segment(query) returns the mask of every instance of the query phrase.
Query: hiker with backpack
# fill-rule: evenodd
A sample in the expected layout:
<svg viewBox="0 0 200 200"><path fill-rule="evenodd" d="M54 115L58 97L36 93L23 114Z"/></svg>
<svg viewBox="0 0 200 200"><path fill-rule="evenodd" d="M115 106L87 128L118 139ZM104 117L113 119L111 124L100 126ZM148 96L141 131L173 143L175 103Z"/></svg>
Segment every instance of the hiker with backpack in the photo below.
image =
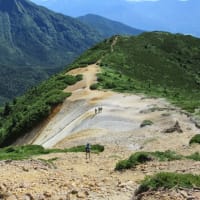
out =
<svg viewBox="0 0 200 200"><path fill-rule="evenodd" d="M90 159L91 146L88 142L85 147L86 157L87 160L89 158Z"/></svg>

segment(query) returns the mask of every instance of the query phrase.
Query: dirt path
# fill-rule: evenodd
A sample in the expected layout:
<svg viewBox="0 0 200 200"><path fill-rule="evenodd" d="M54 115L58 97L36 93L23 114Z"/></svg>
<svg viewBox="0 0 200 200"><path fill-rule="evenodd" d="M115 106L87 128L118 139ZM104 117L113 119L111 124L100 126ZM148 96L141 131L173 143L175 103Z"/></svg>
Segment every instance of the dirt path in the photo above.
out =
<svg viewBox="0 0 200 200"><path fill-rule="evenodd" d="M21 162L17 161L9 163L4 162L0 163L2 173L0 173L0 180L3 180L0 189L18 197L18 199L28 198L31 199L50 199L54 200L59 199L73 200L77 199L96 200L130 200L139 182L146 175L150 175L160 171L170 171L200 173L200 163L186 160L162 163L154 162L139 166L135 169L121 173L114 171L115 166L118 161L127 157L136 151L153 151L157 150L164 151L169 149L185 155L200 150L199 146L188 147L188 144L191 137L200 132L187 116L171 105L163 99L147 98L143 95L123 94L107 91L90 90L90 85L96 82L96 73L100 73L100 68L95 64L84 68L79 68L68 72L72 75L83 74L83 80L65 89L65 91L69 91L73 94L64 102L62 106L49 122L42 128L39 136L35 139L34 144L40 144L47 147L65 148L78 145L85 145L88 141L92 144L98 143L105 146L105 152L98 154L93 154L90 161L86 160L84 153L54 154L36 157L32 160ZM177 120L184 133L176 133L164 134L164 130L173 126ZM141 128L140 126L143 120L151 120L153 125ZM96 114L94 108L102 107L104 111ZM49 164L36 160L40 158L44 160L53 160Z"/></svg>
<svg viewBox="0 0 200 200"><path fill-rule="evenodd" d="M117 35L114 39L112 44L111 45L111 52L115 51L114 50L114 46L116 45L118 38L118 37Z"/></svg>

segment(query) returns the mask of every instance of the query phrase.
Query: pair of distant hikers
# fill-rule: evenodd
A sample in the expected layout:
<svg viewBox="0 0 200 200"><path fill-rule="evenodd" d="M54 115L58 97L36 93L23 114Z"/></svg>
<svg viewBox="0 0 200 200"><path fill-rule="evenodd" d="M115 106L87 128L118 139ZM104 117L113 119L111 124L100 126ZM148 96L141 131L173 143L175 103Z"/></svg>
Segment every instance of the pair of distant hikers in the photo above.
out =
<svg viewBox="0 0 200 200"><path fill-rule="evenodd" d="M103 111L103 107L97 107L99 108L95 108L95 114L101 113Z"/></svg>
<svg viewBox="0 0 200 200"><path fill-rule="evenodd" d="M90 143L87 143L85 147L86 157L87 160L89 158L90 159L91 146Z"/></svg>

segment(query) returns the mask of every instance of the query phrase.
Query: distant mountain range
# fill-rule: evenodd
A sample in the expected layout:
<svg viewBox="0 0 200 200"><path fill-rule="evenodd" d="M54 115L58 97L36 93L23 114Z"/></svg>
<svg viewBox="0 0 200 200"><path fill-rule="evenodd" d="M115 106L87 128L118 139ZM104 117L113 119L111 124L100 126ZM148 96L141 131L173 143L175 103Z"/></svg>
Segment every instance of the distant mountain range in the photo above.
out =
<svg viewBox="0 0 200 200"><path fill-rule="evenodd" d="M118 34L120 27L123 29L123 25L117 26L116 22L112 22L116 25L116 30L112 28L106 32L101 29L108 29L108 26L113 27L111 21L104 19L101 23L99 18L95 16L98 20L98 25L96 29L88 23L82 23L80 19L76 19L71 17L56 13L45 8L37 5L28 0L0 0L0 104L13 98L19 95L32 86L45 79L50 75L59 71L84 51L93 45L102 40L106 37L106 35ZM131 29L126 28L128 35ZM90 15L90 20L93 18ZM101 28L99 24L102 23Z"/></svg>
<svg viewBox="0 0 200 200"><path fill-rule="evenodd" d="M89 25L91 27L95 30L99 32L103 38L107 38L117 34L120 35L137 35L143 32L145 32L144 31L128 26L116 21L110 20L106 18L97 15L91 14L90 14L76 18L78 19L82 22Z"/></svg>
<svg viewBox="0 0 200 200"><path fill-rule="evenodd" d="M57 67L65 65L71 61L76 56L101 39L97 32L96 32L89 27L81 23L77 20L73 18L55 13L45 8L36 5L27 0L0 0L0 41L1 39L0 48L0 58L1 64L8 65L23 66L28 66Z"/></svg>
<svg viewBox="0 0 200 200"><path fill-rule="evenodd" d="M139 28L140 29L148 31L153 31L157 30L162 31L166 31L174 33L191 34L195 36L200 37L200 23L196 20L200 18L200 14L199 10L200 6L200 1L196 0L93 0L52 0L30 0L44 6L55 11L72 16L76 17L85 15L89 13L95 14L124 23L130 26Z"/></svg>

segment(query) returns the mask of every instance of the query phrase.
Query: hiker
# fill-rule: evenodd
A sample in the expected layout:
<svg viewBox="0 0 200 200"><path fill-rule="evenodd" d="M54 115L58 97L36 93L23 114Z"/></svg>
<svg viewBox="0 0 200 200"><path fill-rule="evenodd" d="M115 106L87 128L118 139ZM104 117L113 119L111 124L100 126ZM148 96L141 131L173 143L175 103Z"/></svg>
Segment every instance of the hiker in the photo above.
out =
<svg viewBox="0 0 200 200"><path fill-rule="evenodd" d="M104 108L100 107L98 109L98 113L101 113L103 109Z"/></svg>
<svg viewBox="0 0 200 200"><path fill-rule="evenodd" d="M85 147L86 156L86 160L88 157L90 160L90 155L91 147L89 143L87 143Z"/></svg>

